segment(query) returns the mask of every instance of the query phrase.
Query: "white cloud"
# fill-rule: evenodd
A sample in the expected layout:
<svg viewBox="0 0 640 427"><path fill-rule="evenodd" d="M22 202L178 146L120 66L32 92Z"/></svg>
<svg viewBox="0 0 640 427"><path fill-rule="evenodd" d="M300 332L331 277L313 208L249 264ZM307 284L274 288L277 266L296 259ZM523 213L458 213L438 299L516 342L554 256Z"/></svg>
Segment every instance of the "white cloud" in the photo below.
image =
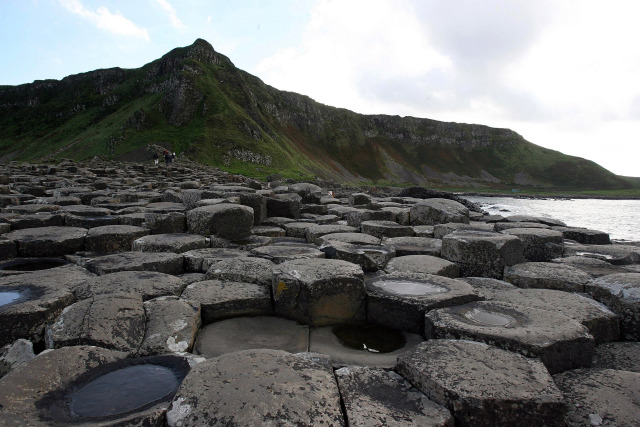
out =
<svg viewBox="0 0 640 427"><path fill-rule="evenodd" d="M147 30L136 25L131 21L123 16L119 13L112 13L104 6L100 7L95 11L88 10L79 0L59 0L60 4L69 11L88 20L99 28L110 32L114 34L142 38L146 40L150 40Z"/></svg>
<svg viewBox="0 0 640 427"><path fill-rule="evenodd" d="M156 4L158 4L165 12L170 20L171 24L174 28L182 30L187 28L178 17L176 11L172 5L166 0L154 0Z"/></svg>

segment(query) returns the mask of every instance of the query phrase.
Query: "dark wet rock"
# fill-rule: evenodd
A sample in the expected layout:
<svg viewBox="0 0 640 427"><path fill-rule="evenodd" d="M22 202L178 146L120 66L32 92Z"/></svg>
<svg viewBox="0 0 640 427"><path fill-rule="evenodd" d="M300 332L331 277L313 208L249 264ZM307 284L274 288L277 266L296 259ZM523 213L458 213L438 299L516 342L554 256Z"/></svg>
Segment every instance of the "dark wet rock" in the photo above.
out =
<svg viewBox="0 0 640 427"><path fill-rule="evenodd" d="M275 194L267 199L267 217L282 217L295 219L300 218L301 201L302 199L298 194L292 193L294 194Z"/></svg>
<svg viewBox="0 0 640 427"><path fill-rule="evenodd" d="M339 233L354 233L358 231L357 228L346 225L334 224L316 224L306 229L305 235L307 242L312 243L319 244L318 238L328 234Z"/></svg>
<svg viewBox="0 0 640 427"><path fill-rule="evenodd" d="M13 371L0 380L0 425L28 426L51 425L53 421L41 415L39 402L50 394L67 387L75 380L90 370L125 358L128 354L121 352L90 346L67 347L44 353L35 358L20 369Z"/></svg>
<svg viewBox="0 0 640 427"><path fill-rule="evenodd" d="M270 244L277 238L273 238L262 236L251 235L244 238L229 240L214 236L210 236L211 246L214 248L220 248L237 249L245 251L248 251L254 248Z"/></svg>
<svg viewBox="0 0 640 427"><path fill-rule="evenodd" d="M208 357L215 357L223 354L252 349L267 349L282 350L294 353L301 352L307 352L309 348L309 327L292 320L268 316L258 316L256 317L240 317L223 320L204 326L200 331L197 337L195 347L196 353Z"/></svg>
<svg viewBox="0 0 640 427"><path fill-rule="evenodd" d="M381 245L381 239L367 234L355 232L347 232L345 233L332 233L324 235L316 239L316 244L319 246L323 245L328 242L332 241L336 241L354 244L357 245Z"/></svg>
<svg viewBox="0 0 640 427"><path fill-rule="evenodd" d="M148 235L134 240L131 246L131 250L145 252L166 252L181 253L193 250L207 248L210 244L205 236L183 233L171 233L169 234L160 234Z"/></svg>
<svg viewBox="0 0 640 427"><path fill-rule="evenodd" d="M411 225L432 225L457 222L460 223L469 223L469 209L457 202L452 200L436 198L421 201L412 206L410 212Z"/></svg>
<svg viewBox="0 0 640 427"><path fill-rule="evenodd" d="M65 215L57 213L36 213L38 214L4 217L11 230L20 230L30 228L50 227L59 226L70 225L66 224Z"/></svg>
<svg viewBox="0 0 640 427"><path fill-rule="evenodd" d="M83 204L81 205L76 205L62 206L59 211L76 216L97 217L109 215L113 212L109 209L89 206Z"/></svg>
<svg viewBox="0 0 640 427"><path fill-rule="evenodd" d="M199 272L206 272L212 264L220 260L248 256L248 252L236 249L218 248L205 248L188 251L183 253L186 271Z"/></svg>
<svg viewBox="0 0 640 427"><path fill-rule="evenodd" d="M144 338L138 352L139 356L159 355L169 353L191 352L195 341L196 335L201 324L201 310L199 302L182 299L175 296L163 296L144 302L144 309L146 320L146 325Z"/></svg>
<svg viewBox="0 0 640 427"><path fill-rule="evenodd" d="M41 227L18 230L5 234L5 238L16 243L18 255L22 257L36 257L59 256L84 250L87 230L83 228L65 227Z"/></svg>
<svg viewBox="0 0 640 427"><path fill-rule="evenodd" d="M58 348L66 346L83 345L93 345L134 354L138 351L145 333L145 315L142 298L139 294L123 293L113 293L115 294L100 295L77 302L64 309L54 323L47 327L46 336L46 343L48 348Z"/></svg>
<svg viewBox="0 0 640 427"><path fill-rule="evenodd" d="M599 259L581 256L570 256L565 258L557 258L552 260L552 262L568 265L579 269L593 277L599 277L610 274L629 272L622 267L611 264L610 263Z"/></svg>
<svg viewBox="0 0 640 427"><path fill-rule="evenodd" d="M466 339L486 342L505 349L518 352L528 357L539 357L551 374L590 365L594 349L594 340L585 327L573 319L559 313L492 301L478 301L459 306L438 309L428 312L425 317L425 335L426 339L443 338Z"/></svg>
<svg viewBox="0 0 640 427"><path fill-rule="evenodd" d="M431 399L449 409L455 418L458 425L479 426L512 426L515 422L519 425L529 425L564 426L565 405L562 396L545 367L539 361L481 343L467 341L445 340L430 340L420 344L399 358L397 370L406 379Z"/></svg>
<svg viewBox="0 0 640 427"><path fill-rule="evenodd" d="M110 225L92 228L87 232L85 244L86 250L101 253L109 253L127 251L132 250L132 244L136 239L149 234L149 230L145 228L125 225Z"/></svg>
<svg viewBox="0 0 640 427"><path fill-rule="evenodd" d="M268 245L250 250L251 255L257 257L264 258L277 264L294 259L325 258L325 253L314 247L298 245Z"/></svg>
<svg viewBox="0 0 640 427"><path fill-rule="evenodd" d="M42 343L45 324L52 322L62 311L65 307L75 302L76 298L70 289L92 276L86 269L70 265L47 270L24 273L0 278L0 296L4 304L0 305L0 347L21 338L28 339L35 343Z"/></svg>
<svg viewBox="0 0 640 427"><path fill-rule="evenodd" d="M2 377L12 370L16 369L32 360L35 356L33 349L33 342L23 339L18 339L12 343L0 348L0 378Z"/></svg>
<svg viewBox="0 0 640 427"><path fill-rule="evenodd" d="M276 264L266 259L253 257L248 257L244 258L229 258L218 260L212 263L206 274L207 281L212 279L241 282L254 283L270 288L272 281L272 270Z"/></svg>
<svg viewBox="0 0 640 427"><path fill-rule="evenodd" d="M372 200L371 196L369 194L363 193L351 193L348 198L348 202L350 206L358 206L367 205L371 204Z"/></svg>
<svg viewBox="0 0 640 427"><path fill-rule="evenodd" d="M595 299L603 303L614 312L620 316L621 335L625 340L636 341L640 341L640 273L621 273L617 274L607 275L593 280L585 286L587 292L592 295Z"/></svg>
<svg viewBox="0 0 640 427"><path fill-rule="evenodd" d="M345 425L341 411L339 391L332 372L321 365L305 357L274 350L248 350L211 359L194 367L184 380L167 413L167 424L172 427L231 425ZM211 390L203 395L202 390Z"/></svg>
<svg viewBox="0 0 640 427"><path fill-rule="evenodd" d="M411 187L401 190L395 197L404 198L423 199L440 198L449 199L455 201L464 205L471 211L482 213L483 212L479 205L464 198L451 193L431 189L423 187Z"/></svg>
<svg viewBox="0 0 640 427"><path fill-rule="evenodd" d="M399 256L389 261L385 268L386 273L415 273L430 274L448 277L455 278L460 276L460 267L454 263L438 257L427 255L409 255L405 256Z"/></svg>
<svg viewBox="0 0 640 427"><path fill-rule="evenodd" d="M262 223L262 225L266 225L282 227L284 228L284 225L289 223L298 222L296 219L284 217L276 217L268 216Z"/></svg>
<svg viewBox="0 0 640 427"><path fill-rule="evenodd" d="M604 245L610 244L611 242L609 234L602 231L583 228L569 227L557 226L552 228L562 233L563 237L583 244Z"/></svg>
<svg viewBox="0 0 640 427"><path fill-rule="evenodd" d="M388 221L393 222L395 216L396 215L389 211L380 210L364 209L353 209L345 213L347 225L358 228L363 222L372 221Z"/></svg>
<svg viewBox="0 0 640 427"><path fill-rule="evenodd" d="M524 248L524 255L526 260L542 262L549 261L555 258L563 256L563 238L560 232L552 230L532 228L515 228L504 231L502 233L516 236L522 241Z"/></svg>
<svg viewBox="0 0 640 427"><path fill-rule="evenodd" d="M155 271L163 273L177 275L183 273L183 268L184 260L182 255L171 253L122 252L88 259L83 259L78 263L94 273L100 275L124 271Z"/></svg>
<svg viewBox="0 0 640 427"><path fill-rule="evenodd" d="M362 268L356 265L345 261L335 260L310 259L288 261L278 265L273 269L273 285L274 313L316 326L323 326L352 321L364 320L366 315L365 302L365 292Z"/></svg>
<svg viewBox="0 0 640 427"><path fill-rule="evenodd" d="M177 233L181 233L187 230L187 223L185 214L181 212L171 212L167 213L144 213L144 221L141 225L150 230L152 234Z"/></svg>
<svg viewBox="0 0 640 427"><path fill-rule="evenodd" d="M198 302L202 308L202 320L204 324L231 317L250 316L267 316L273 313L270 288L265 286L252 283L237 282L217 280L206 280L188 285L182 294L182 298Z"/></svg>
<svg viewBox="0 0 640 427"><path fill-rule="evenodd" d="M410 255L427 255L439 257L441 252L441 240L425 237L395 237L383 239L383 244L393 246L396 250L396 256L398 257Z"/></svg>
<svg viewBox="0 0 640 427"><path fill-rule="evenodd" d="M365 221L361 223L361 229L363 233L369 234L379 238L388 237L414 236L414 232L412 227L398 224L392 221Z"/></svg>
<svg viewBox="0 0 640 427"><path fill-rule="evenodd" d="M15 242L11 240L0 240L0 260L6 260L17 257L17 247Z"/></svg>
<svg viewBox="0 0 640 427"><path fill-rule="evenodd" d="M79 216L68 214L64 216L64 225L70 227L79 227L89 229L96 227L107 226L112 225L116 225L120 224L120 218L114 215L112 216L103 216L95 217Z"/></svg>
<svg viewBox="0 0 640 427"><path fill-rule="evenodd" d="M283 225L283 226L286 231L286 235L290 237L297 237L306 239L306 230L310 227L315 225L315 222L305 221L306 222L300 221L293 221L295 222L290 222Z"/></svg>
<svg viewBox="0 0 640 427"><path fill-rule="evenodd" d="M242 193L240 196L240 204L251 207L253 210L254 216L253 225L260 225L267 216L267 198L259 194Z"/></svg>
<svg viewBox="0 0 640 427"><path fill-rule="evenodd" d="M495 231L494 225L485 223L477 222L464 223L458 222L451 222L453 223L438 224L434 225L433 232L433 237L437 239L442 239L446 235L451 233L455 231L460 231L469 230L491 232Z"/></svg>
<svg viewBox="0 0 640 427"><path fill-rule="evenodd" d="M39 213L48 213L55 212L60 210L60 206L55 205L35 204L27 204L29 205L9 206L5 208L6 212L29 215Z"/></svg>
<svg viewBox="0 0 640 427"><path fill-rule="evenodd" d="M257 236L276 237L286 237L286 232L283 228L275 226L253 226L252 229L252 234Z"/></svg>
<svg viewBox="0 0 640 427"><path fill-rule="evenodd" d="M329 240L318 247L325 254L327 258L346 261L355 264L360 265L365 272L382 270L387 264L395 255L395 248L391 246L367 245L354 244L332 240Z"/></svg>
<svg viewBox="0 0 640 427"><path fill-rule="evenodd" d="M74 287L73 290L79 299L85 299L100 295L118 293L135 293L140 294L145 301L155 298L165 296L179 296L187 285L182 279L169 274L153 271L121 271L98 276L90 277L80 284Z"/></svg>
<svg viewBox="0 0 640 427"><path fill-rule="evenodd" d="M419 334L424 334L424 314L432 309L467 303L481 299L469 284L462 281L423 273L397 272L368 279L365 282L367 294L367 318L368 322Z"/></svg>
<svg viewBox="0 0 640 427"><path fill-rule="evenodd" d="M521 241L516 237L498 233L475 231L456 231L445 236L442 240L442 257L459 265L461 271L461 275L466 277L474 276L502 279L504 267L524 262L524 248Z"/></svg>
<svg viewBox="0 0 640 427"><path fill-rule="evenodd" d="M640 373L640 342L613 342L606 343L596 346L592 366L593 368L610 369L625 371L630 371Z"/></svg>
<svg viewBox="0 0 640 427"><path fill-rule="evenodd" d="M593 245L573 244L569 245L565 242L564 256L581 256L590 257L606 261L615 265L619 265L640 264L640 248L636 246L630 245L615 244L607 245Z"/></svg>
<svg viewBox="0 0 640 427"><path fill-rule="evenodd" d="M178 212L178 213L186 211L186 206L181 202L155 202L153 203L146 204L146 208L149 212L165 214L174 212Z"/></svg>
<svg viewBox="0 0 640 427"><path fill-rule="evenodd" d="M333 366L338 367L349 365L355 365L389 369L395 366L397 357L423 340L421 335L388 328L378 325L345 324L315 328L311 329L309 351L329 355Z"/></svg>
<svg viewBox="0 0 640 427"><path fill-rule="evenodd" d="M454 422L450 412L442 406L434 402L393 371L387 371L356 366L349 366L337 370L335 374L344 404L348 425L361 427L368 426L453 426Z"/></svg>
<svg viewBox="0 0 640 427"><path fill-rule="evenodd" d="M585 284L591 280L591 276L584 272L572 266L555 263L539 262L526 262L505 268L504 275L505 280L521 288L529 288L552 289L570 292L584 292L585 288Z"/></svg>
<svg viewBox="0 0 640 427"><path fill-rule="evenodd" d="M187 226L190 233L205 235L216 235L223 238L235 239L248 236L253 222L253 210L247 206L232 204L221 204L219 205L206 206L193 209L187 212Z"/></svg>
<svg viewBox="0 0 640 427"><path fill-rule="evenodd" d="M554 376L554 380L564 396L568 409L565 421L565 426L607 426L612 425L629 426L638 424L640 411L640 373L607 369L577 369Z"/></svg>

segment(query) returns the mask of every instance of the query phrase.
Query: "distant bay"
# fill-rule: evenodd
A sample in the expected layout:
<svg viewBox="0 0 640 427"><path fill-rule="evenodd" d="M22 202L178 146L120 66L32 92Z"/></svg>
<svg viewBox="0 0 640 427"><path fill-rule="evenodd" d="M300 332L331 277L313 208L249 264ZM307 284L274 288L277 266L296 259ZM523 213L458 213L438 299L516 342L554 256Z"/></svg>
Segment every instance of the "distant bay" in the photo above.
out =
<svg viewBox="0 0 640 427"><path fill-rule="evenodd" d="M610 233L611 239L640 242L640 200L569 199L534 199L499 197L463 196L464 198L481 205L483 209L491 214L496 214L504 216L517 215L530 215L554 218L563 221L569 226L590 228Z"/></svg>

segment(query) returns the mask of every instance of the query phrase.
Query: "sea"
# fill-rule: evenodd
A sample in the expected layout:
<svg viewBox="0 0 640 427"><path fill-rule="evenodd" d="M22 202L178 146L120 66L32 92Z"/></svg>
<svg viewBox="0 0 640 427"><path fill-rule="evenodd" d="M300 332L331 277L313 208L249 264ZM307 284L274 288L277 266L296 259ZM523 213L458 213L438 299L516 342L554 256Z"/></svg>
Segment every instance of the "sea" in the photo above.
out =
<svg viewBox="0 0 640 427"><path fill-rule="evenodd" d="M582 227L607 232L612 240L640 242L640 200L567 199L537 199L502 197L461 196L466 199L479 204L487 213L505 216L516 215L528 215L546 217L557 219L572 227Z"/></svg>

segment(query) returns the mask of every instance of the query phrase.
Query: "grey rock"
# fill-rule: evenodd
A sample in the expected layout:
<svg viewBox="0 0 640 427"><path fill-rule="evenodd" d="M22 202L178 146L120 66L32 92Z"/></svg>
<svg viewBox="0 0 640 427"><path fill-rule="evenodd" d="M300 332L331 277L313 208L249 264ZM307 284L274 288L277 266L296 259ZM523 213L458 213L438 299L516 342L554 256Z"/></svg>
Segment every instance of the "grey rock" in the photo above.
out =
<svg viewBox="0 0 640 427"><path fill-rule="evenodd" d="M184 260L182 255L171 253L121 252L123 253L112 254L89 259L82 260L80 264L92 272L99 275L107 274L122 271L155 271L163 273L177 275L183 273L183 268Z"/></svg>
<svg viewBox="0 0 640 427"><path fill-rule="evenodd" d="M183 253L184 258L185 270L193 272L206 272L212 264L220 260L225 259L248 256L248 252L236 249L218 248L206 248L202 249L191 250Z"/></svg>
<svg viewBox="0 0 640 427"><path fill-rule="evenodd" d="M522 241L524 248L524 255L527 260L545 262L562 256L563 252L563 238L562 233L552 230L533 228L516 228L503 231L503 233L516 236Z"/></svg>
<svg viewBox="0 0 640 427"><path fill-rule="evenodd" d="M590 257L606 261L615 265L619 265L640 264L640 247L631 245L614 244L608 245L596 245L568 244L565 242L564 256L581 256Z"/></svg>
<svg viewBox="0 0 640 427"><path fill-rule="evenodd" d="M505 349L518 352L528 357L538 357L552 374L570 369L590 366L594 350L594 340L585 327L573 319L559 313L491 301L478 301L459 306L443 308L430 311L425 316L425 335L426 339L443 338L466 339L486 342Z"/></svg>
<svg viewBox="0 0 640 427"><path fill-rule="evenodd" d="M369 205L372 201L372 199L370 195L365 193L351 193L349 196L348 201L350 206L356 206Z"/></svg>
<svg viewBox="0 0 640 427"><path fill-rule="evenodd" d="M456 278L460 276L460 267L454 263L438 257L427 255L408 255L406 256L399 256L389 261L385 268L386 273L413 273L430 274L448 277L452 278Z"/></svg>
<svg viewBox="0 0 640 427"><path fill-rule="evenodd" d="M17 247L15 242L11 240L0 240L0 260L5 260L17 257Z"/></svg>
<svg viewBox="0 0 640 427"><path fill-rule="evenodd" d="M622 267L611 264L610 263L599 259L581 256L570 256L565 258L557 258L552 260L552 262L568 265L575 267L583 271L593 277L599 277L610 274L629 272Z"/></svg>
<svg viewBox="0 0 640 427"><path fill-rule="evenodd" d="M491 232L495 231L494 225L480 222L471 222L467 223L457 222L450 222L452 223L438 224L434 225L433 232L433 237L437 239L442 239L446 235L451 233L455 231L460 231L469 230Z"/></svg>
<svg viewBox="0 0 640 427"><path fill-rule="evenodd" d="M332 233L324 235L316 239L316 244L319 246L331 241L336 241L354 244L359 245L380 245L382 239L367 234L356 232L347 232L343 233Z"/></svg>
<svg viewBox="0 0 640 427"><path fill-rule="evenodd" d="M526 262L505 268L504 275L505 280L521 288L533 288L552 289L570 292L584 292L585 288L585 284L591 280L591 276L584 272L572 266L554 263L538 262Z"/></svg>
<svg viewBox="0 0 640 427"><path fill-rule="evenodd" d="M240 204L247 206L253 209L254 218L253 223L255 225L260 225L267 216L267 198L259 194L251 193L240 193Z"/></svg>
<svg viewBox="0 0 640 427"><path fill-rule="evenodd" d="M315 224L314 222L306 221L297 221L293 222L290 222L283 225L286 231L286 235L290 237L297 237L306 239L306 230Z"/></svg>
<svg viewBox="0 0 640 427"><path fill-rule="evenodd" d="M73 253L84 250L85 240L87 230L83 228L65 227L40 227L13 231L4 235L6 239L14 241L17 247L18 255L22 257L34 257L59 256Z"/></svg>
<svg viewBox="0 0 640 427"><path fill-rule="evenodd" d="M393 371L387 371L355 366L350 366L339 369L335 372L346 413L346 417L350 426L395 426L399 427L410 426L454 426L454 420L449 411L442 406L434 402Z"/></svg>
<svg viewBox="0 0 640 427"><path fill-rule="evenodd" d="M437 198L433 198L420 201L412 206L410 212L411 225L433 225L453 222L464 223L469 223L469 209L463 205L453 200Z"/></svg>
<svg viewBox="0 0 640 427"><path fill-rule="evenodd" d="M168 234L157 234L145 236L137 239L132 242L131 251L152 252L166 252L181 253L193 250L207 248L210 244L205 236L183 233L172 233Z"/></svg>
<svg viewBox="0 0 640 427"><path fill-rule="evenodd" d="M512 222L531 222L538 223L551 226L566 226L566 224L559 220L547 217L534 216L528 215L513 215L505 217L505 221Z"/></svg>
<svg viewBox="0 0 640 427"><path fill-rule="evenodd" d="M361 223L361 229L363 233L369 234L379 238L388 237L394 237L413 236L414 232L412 227L398 224L393 221L379 221L365 221Z"/></svg>
<svg viewBox="0 0 640 427"><path fill-rule="evenodd" d="M277 194L272 196L267 199L267 217L282 217L295 219L300 218L301 198L298 194L292 193L294 194Z"/></svg>
<svg viewBox="0 0 640 427"><path fill-rule="evenodd" d="M511 229L527 228L544 229L550 229L551 227L547 225L535 222L494 222L495 231L499 231L498 232Z"/></svg>
<svg viewBox="0 0 640 427"><path fill-rule="evenodd" d="M234 425L345 425L341 411L339 393L333 374L320 365L310 359L276 350L248 350L211 359L194 367L184 380L167 413L167 424L171 427ZM201 392L210 389L208 393Z"/></svg>
<svg viewBox="0 0 640 427"><path fill-rule="evenodd" d="M169 274L153 271L122 271L91 277L73 288L74 292L79 299L85 299L100 295L118 293L133 293L140 294L145 301L155 298L165 296L179 296L187 285L182 279Z"/></svg>
<svg viewBox="0 0 640 427"><path fill-rule="evenodd" d="M543 364L536 360L478 342L450 340L428 340L398 358L397 372L431 399L449 409L455 418L457 425L474 426L511 426L515 423L525 426L564 426L565 405L562 396Z"/></svg>
<svg viewBox="0 0 640 427"><path fill-rule="evenodd" d="M325 253L316 248L305 245L280 245L274 244L255 248L250 251L251 255L269 260L277 264L294 259L325 258Z"/></svg>
<svg viewBox="0 0 640 427"><path fill-rule="evenodd" d="M276 264L266 259L251 257L245 258L232 258L222 259L212 263L206 274L207 280L215 279L240 282L255 283L270 288L272 281L272 270Z"/></svg>
<svg viewBox="0 0 640 427"><path fill-rule="evenodd" d="M640 373L640 342L612 342L601 344L596 346L592 366L593 368L610 369L625 371L630 371Z"/></svg>
<svg viewBox="0 0 640 427"><path fill-rule="evenodd" d="M428 237L433 238L434 236L434 228L436 228L432 225L414 225L413 227L415 235L415 236L420 237Z"/></svg>
<svg viewBox="0 0 640 427"><path fill-rule="evenodd" d="M442 243L440 239L436 239L427 237L394 237L392 238L387 238L383 239L383 244L393 246L396 250L396 256L398 257L410 255L427 255L439 257L441 253L441 247Z"/></svg>
<svg viewBox="0 0 640 427"><path fill-rule="evenodd" d="M600 277L588 283L585 287L587 292L592 295L595 299L603 303L614 312L620 316L621 335L625 340L636 341L640 341L640 273L619 273Z"/></svg>
<svg viewBox="0 0 640 427"><path fill-rule="evenodd" d="M25 364L32 360L35 356L33 349L33 342L23 339L19 339L12 343L0 348L0 378L8 372Z"/></svg>
<svg viewBox="0 0 640 427"><path fill-rule="evenodd" d="M276 237L286 237L286 232L283 228L275 226L265 226L261 225L252 227L252 234L257 236Z"/></svg>
<svg viewBox="0 0 640 427"><path fill-rule="evenodd" d="M381 210L363 209L352 209L345 213L345 217L348 225L354 227L359 228L363 222L370 221L388 221L393 222L395 215L393 212Z"/></svg>
<svg viewBox="0 0 640 427"><path fill-rule="evenodd" d="M353 233L359 231L355 228L347 225L333 224L317 224L310 227L306 229L305 235L307 242L312 243L319 244L318 238L325 235L335 233Z"/></svg>
<svg viewBox="0 0 640 427"><path fill-rule="evenodd" d="M355 264L360 265L365 272L382 270L395 255L395 248L391 246L369 245L362 245L330 240L320 246L319 249L325 254L327 258L346 261Z"/></svg>
<svg viewBox="0 0 640 427"><path fill-rule="evenodd" d="M554 380L563 394L568 407L568 412L565 419L565 426L576 426L595 425L610 426L614 425L625 426L638 425L640 410L640 373L607 369L577 369L554 376Z"/></svg>
<svg viewBox="0 0 640 427"><path fill-rule="evenodd" d="M278 265L273 269L273 290L274 310L276 314L291 318L315 326L322 326L351 321L364 320L366 315L365 304L365 292L362 268L356 265L345 261L335 260L310 259L288 261Z"/></svg>
<svg viewBox="0 0 640 427"><path fill-rule="evenodd" d="M116 225L120 224L120 218L114 215L108 216L93 217L70 215L72 214L67 214L64 218L64 225L70 227L77 227L89 229L96 227L106 226L111 225Z"/></svg>
<svg viewBox="0 0 640 427"><path fill-rule="evenodd" d="M150 230L151 234L176 233L181 233L185 231L187 227L186 222L186 215L182 212L157 213L152 212L148 213L143 213L144 221L142 225Z"/></svg>
<svg viewBox="0 0 640 427"><path fill-rule="evenodd" d="M216 235L223 238L235 239L248 236L253 222L253 209L247 206L232 204L221 204L217 205L205 206L193 209L187 212L187 226L190 233L205 235Z"/></svg>
<svg viewBox="0 0 640 427"><path fill-rule="evenodd" d="M553 229L562 233L563 237L583 244L606 245L611 243L609 234L598 230L594 230L583 228L556 226Z"/></svg>
<svg viewBox="0 0 640 427"><path fill-rule="evenodd" d="M471 285L476 292L481 296L481 299L489 299L489 300L497 298L502 292L519 289L515 286L502 280L480 277L467 277L459 279Z"/></svg>
<svg viewBox="0 0 640 427"><path fill-rule="evenodd" d="M137 239L149 234L149 230L145 228L126 225L110 225L92 228L87 232L86 239L86 250L95 252L106 253L129 251L132 249L132 243Z"/></svg>
<svg viewBox="0 0 640 427"><path fill-rule="evenodd" d="M173 296L154 298L144 303L144 310L146 318L146 326L144 338L138 352L138 356L149 356L173 353L191 352L196 336L201 324L201 313L199 301L190 301Z"/></svg>

